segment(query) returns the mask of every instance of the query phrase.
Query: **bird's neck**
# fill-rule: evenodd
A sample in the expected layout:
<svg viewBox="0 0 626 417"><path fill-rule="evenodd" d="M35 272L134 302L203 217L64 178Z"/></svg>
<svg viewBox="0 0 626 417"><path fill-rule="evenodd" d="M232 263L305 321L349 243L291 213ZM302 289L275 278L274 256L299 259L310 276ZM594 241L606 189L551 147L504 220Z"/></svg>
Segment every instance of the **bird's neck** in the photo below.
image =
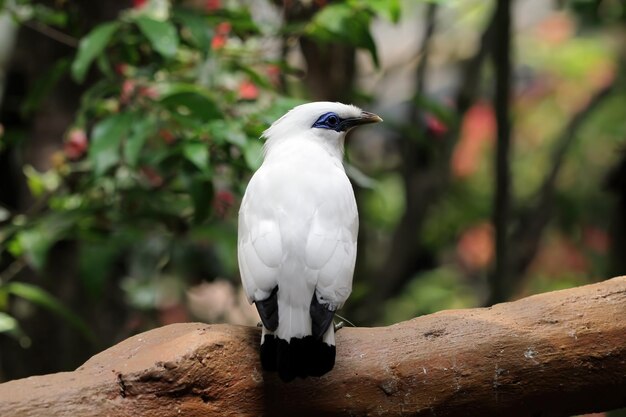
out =
<svg viewBox="0 0 626 417"><path fill-rule="evenodd" d="M308 134L304 134L293 137L279 137L269 138L265 144L264 151L266 160L277 158L291 158L298 155L305 157L327 157L337 161L341 165L344 153L344 138L329 140Z"/></svg>

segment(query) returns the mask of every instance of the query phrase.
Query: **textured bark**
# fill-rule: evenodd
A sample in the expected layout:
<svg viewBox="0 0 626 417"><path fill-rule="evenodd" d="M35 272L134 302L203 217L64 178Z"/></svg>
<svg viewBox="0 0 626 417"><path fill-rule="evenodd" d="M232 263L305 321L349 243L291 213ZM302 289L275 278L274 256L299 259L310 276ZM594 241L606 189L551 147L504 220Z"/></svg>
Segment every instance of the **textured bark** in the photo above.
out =
<svg viewBox="0 0 626 417"><path fill-rule="evenodd" d="M65 416L175 416L249 416L265 415L286 416L383 415L442 416L469 415L492 416L562 416L626 406L626 276L597 284L534 296L489 308L445 311L383 328L347 328L338 333L338 359L335 369L325 376L284 384L275 375L261 372L258 360L259 329L227 325L181 324L164 327L135 336L95 356L76 371L29 378L0 384L0 416L60 415Z"/></svg>

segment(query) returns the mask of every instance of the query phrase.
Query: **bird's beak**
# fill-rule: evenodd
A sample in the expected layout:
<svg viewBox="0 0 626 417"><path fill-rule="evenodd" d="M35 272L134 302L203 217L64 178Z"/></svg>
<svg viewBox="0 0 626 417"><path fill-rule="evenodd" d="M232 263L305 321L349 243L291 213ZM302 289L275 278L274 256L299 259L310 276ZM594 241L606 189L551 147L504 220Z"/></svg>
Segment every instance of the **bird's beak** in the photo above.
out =
<svg viewBox="0 0 626 417"><path fill-rule="evenodd" d="M362 111L361 115L355 120L356 124L357 125L374 123L378 123L383 121L383 119L377 115L373 113Z"/></svg>
<svg viewBox="0 0 626 417"><path fill-rule="evenodd" d="M367 124L378 123L383 121L383 119L377 115L373 113L362 111L360 115L357 117L345 119L344 122L347 128L346 130L362 125Z"/></svg>

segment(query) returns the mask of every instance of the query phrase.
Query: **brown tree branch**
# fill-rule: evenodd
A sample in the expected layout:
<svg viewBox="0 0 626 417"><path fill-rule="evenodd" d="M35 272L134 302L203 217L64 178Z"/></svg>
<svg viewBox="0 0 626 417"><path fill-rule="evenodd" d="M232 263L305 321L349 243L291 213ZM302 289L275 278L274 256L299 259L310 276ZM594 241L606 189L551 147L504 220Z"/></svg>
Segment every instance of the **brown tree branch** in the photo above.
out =
<svg viewBox="0 0 626 417"><path fill-rule="evenodd" d="M95 356L76 371L21 379L0 385L0 415L7 416L140 416L344 416L382 415L387 416L563 416L626 406L626 285L626 276L596 284L538 295L488 308L445 311L383 328L349 328L338 332L338 357L335 369L323 377L282 383L275 374L261 372L258 356L259 329L232 325L178 324L156 329L133 337Z"/></svg>
<svg viewBox="0 0 626 417"><path fill-rule="evenodd" d="M79 40L50 26L49 26L37 21L24 21L20 24L35 31L56 41L72 48L77 48L79 44Z"/></svg>

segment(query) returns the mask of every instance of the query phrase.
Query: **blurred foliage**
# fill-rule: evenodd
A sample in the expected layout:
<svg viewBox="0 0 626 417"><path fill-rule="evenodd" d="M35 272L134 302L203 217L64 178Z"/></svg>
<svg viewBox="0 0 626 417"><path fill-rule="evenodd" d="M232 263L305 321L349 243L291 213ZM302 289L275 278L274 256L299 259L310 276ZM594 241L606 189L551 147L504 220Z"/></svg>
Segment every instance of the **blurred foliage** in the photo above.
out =
<svg viewBox="0 0 626 417"><path fill-rule="evenodd" d="M448 267L443 267L423 273L420 278L412 280L406 287L401 295L389 301L385 316L382 321L386 323L396 323L409 318L432 313L444 309L457 309L477 305L479 301L475 292L471 287L468 282L464 282L456 269Z"/></svg>
<svg viewBox="0 0 626 417"><path fill-rule="evenodd" d="M577 131L557 177L553 220L549 223L539 244L538 252L514 297L590 283L607 277L611 224L615 201L608 193L605 185L607 174L624 157L626 126L623 121L624 73L620 47L621 32L612 29L621 22L606 7L598 14L598 2L576 2L548 13L542 21L519 30L515 33L515 81L512 108L513 130L512 183L514 216L534 203L548 172L552 167L554 150L572 118L579 112L583 112L594 94L612 82L620 86L585 121ZM495 118L490 102L481 98L462 118L459 137L450 162L451 181L442 196L428 213L418 240L434 258L435 268L416 273L399 295L385 302L385 315L377 321L386 324L447 308L473 307L483 304L489 290L486 278L493 261L493 231L490 226L493 196L493 155L496 136ZM366 248L360 247L361 253L366 253L366 270L378 270L384 262L391 235L406 209L402 193L403 183L392 167L390 172L377 177L379 188L368 192L360 206L364 220L361 224L368 238ZM475 39L484 27L491 8L491 3L465 1L447 4L439 15L438 24L444 27L435 35L437 68L448 68L459 64L458 56L467 57L468 39ZM449 107L450 95L443 95L434 99L444 111L433 111L427 100L419 100L419 107L427 111L424 121L427 130L425 140L436 144L454 124L445 109ZM594 18L603 17L593 25L587 25L589 9L579 10L580 3L594 4ZM402 138L417 135L415 127L398 125ZM366 299L376 288L359 286L355 296ZM486 79L490 79L494 69L488 65L484 71Z"/></svg>

